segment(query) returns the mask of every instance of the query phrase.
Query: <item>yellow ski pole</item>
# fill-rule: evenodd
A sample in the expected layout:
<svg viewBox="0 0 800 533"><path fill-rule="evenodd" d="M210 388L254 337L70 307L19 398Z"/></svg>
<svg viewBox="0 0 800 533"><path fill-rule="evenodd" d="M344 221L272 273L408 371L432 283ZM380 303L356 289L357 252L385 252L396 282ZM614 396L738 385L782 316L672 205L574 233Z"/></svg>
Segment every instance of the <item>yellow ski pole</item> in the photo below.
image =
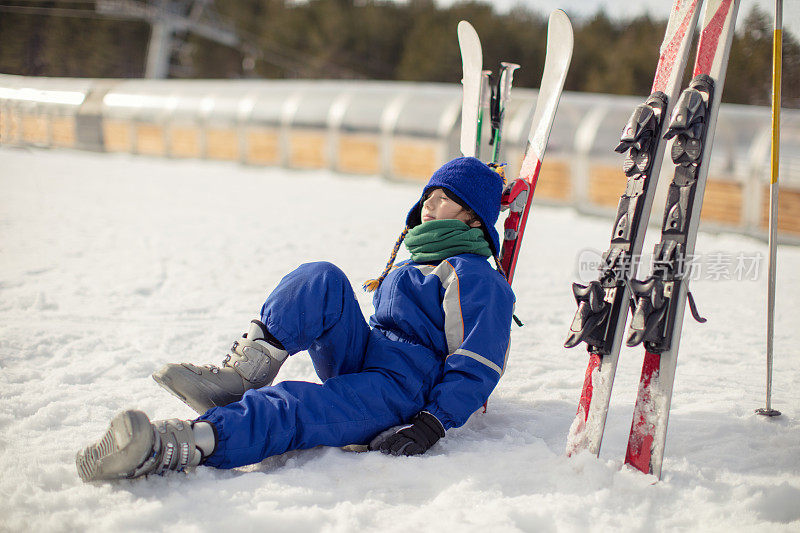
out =
<svg viewBox="0 0 800 533"><path fill-rule="evenodd" d="M775 0L775 17L773 37L772 113L771 128L772 132L771 153L771 166L769 228L769 258L767 328L767 368L766 391L766 407L755 410L759 414L772 417L782 414L771 407L774 334L774 321L776 270L778 197L779 153L780 126L781 86L782 35L782 0Z"/></svg>

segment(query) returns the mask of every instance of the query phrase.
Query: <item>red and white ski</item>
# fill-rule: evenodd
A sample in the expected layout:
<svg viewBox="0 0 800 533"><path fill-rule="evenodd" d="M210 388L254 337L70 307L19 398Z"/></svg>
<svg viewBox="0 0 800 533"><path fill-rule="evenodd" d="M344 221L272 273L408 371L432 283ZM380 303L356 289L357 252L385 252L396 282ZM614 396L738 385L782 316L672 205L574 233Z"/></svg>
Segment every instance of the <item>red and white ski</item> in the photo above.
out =
<svg viewBox="0 0 800 533"><path fill-rule="evenodd" d="M651 277L631 283L636 299L636 306L628 333L627 345L634 346L643 343L646 350L625 462L643 472L661 477L668 420L684 312L687 300L694 317L700 321L688 288L691 261L694 251L715 129L739 4L739 0L707 0L702 30L699 41L692 82L682 94L671 116L665 137L672 140L670 150L675 169L665 208L660 242L655 246Z"/></svg>
<svg viewBox="0 0 800 533"><path fill-rule="evenodd" d="M545 64L525 153L518 178L507 188L503 198L503 205L508 207L510 212L504 223L504 238L500 255L501 265L509 283L512 282L525 227L550 133L571 60L574 40L572 26L565 12L561 10L555 10L549 16Z"/></svg>
<svg viewBox="0 0 800 533"><path fill-rule="evenodd" d="M627 179L626 190L620 199L608 250L604 253L598 279L586 285L572 284L578 308L564 346L573 347L584 341L587 346L589 358L578 408L567 439L566 452L569 456L584 449L599 456L615 373L630 301L629 281L636 273L666 145L662 140L670 110L677 98L693 35L699 16L699 0L675 0L661 47L650 97L635 109L622 133L618 152L629 152L622 167Z"/></svg>

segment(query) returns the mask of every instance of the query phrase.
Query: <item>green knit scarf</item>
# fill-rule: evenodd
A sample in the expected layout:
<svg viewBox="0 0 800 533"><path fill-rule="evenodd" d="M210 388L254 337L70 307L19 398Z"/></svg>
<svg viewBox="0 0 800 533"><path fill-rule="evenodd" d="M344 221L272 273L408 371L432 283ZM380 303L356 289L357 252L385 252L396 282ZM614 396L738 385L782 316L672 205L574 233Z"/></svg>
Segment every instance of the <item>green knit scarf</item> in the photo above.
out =
<svg viewBox="0 0 800 533"><path fill-rule="evenodd" d="M488 257L492 256L491 250L481 228L472 228L462 221L454 219L444 219L427 221L409 230L404 242L411 255L412 260L416 262L426 262L439 261L459 254L470 253Z"/></svg>

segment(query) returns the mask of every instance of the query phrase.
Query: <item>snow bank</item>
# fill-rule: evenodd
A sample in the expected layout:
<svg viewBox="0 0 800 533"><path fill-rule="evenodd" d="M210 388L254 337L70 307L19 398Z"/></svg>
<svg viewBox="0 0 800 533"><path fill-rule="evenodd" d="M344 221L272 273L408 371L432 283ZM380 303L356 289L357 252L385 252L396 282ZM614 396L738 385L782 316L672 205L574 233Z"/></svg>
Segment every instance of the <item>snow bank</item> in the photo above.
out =
<svg viewBox="0 0 800 533"><path fill-rule="evenodd" d="M800 524L800 434L797 305L800 289L800 249L779 249L774 405L784 416L770 420L752 414L764 402L765 258L754 280L738 281L702 277L691 285L707 324L686 323L681 345L662 481L621 468L641 363L641 353L626 349L621 356L600 460L585 454L568 460L564 455L565 440L577 406L586 363L585 350L562 348L574 310L570 283L577 278L577 256L585 248L605 248L611 220L579 216L570 210L534 206L516 280L517 313L526 325L513 330L513 347L508 369L485 414L475 414L464 427L453 430L425 457L397 458L325 448L287 454L230 472L208 469L120 483L82 484L75 471L75 451L100 435L115 412L136 406L155 418L192 417L193 412L157 386L149 374L166 361L218 362L258 310L266 294L288 270L305 261L327 259L343 267L355 285L380 273L419 186L332 174L244 167L231 164L50 151L0 149L0 158L0 529L11 531L216 531L430 531L457 526L466 531L585 531L623 528L633 531L676 529L797 531ZM741 236L700 234L698 253L766 258L766 245ZM308 358L299 353L283 366L282 379L316 379ZM364 313L371 311L370 296L357 290ZM654 231L644 250L652 250Z"/></svg>

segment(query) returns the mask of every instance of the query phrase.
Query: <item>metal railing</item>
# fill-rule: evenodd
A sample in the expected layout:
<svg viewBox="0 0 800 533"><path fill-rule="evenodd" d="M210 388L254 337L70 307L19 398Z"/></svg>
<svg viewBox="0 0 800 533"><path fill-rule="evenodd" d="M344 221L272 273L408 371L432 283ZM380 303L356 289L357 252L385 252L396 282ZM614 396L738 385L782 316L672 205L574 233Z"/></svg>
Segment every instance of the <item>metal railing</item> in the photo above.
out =
<svg viewBox="0 0 800 533"><path fill-rule="evenodd" d="M305 168L329 168L337 171L382 175L391 179L425 180L436 167L458 154L461 88L454 84L355 81L245 80L123 80L39 78L0 75L0 144L74 148L101 151L118 151L168 157L189 157L236 160L242 163ZM612 152L629 113L644 98L565 92L554 125L536 200L567 205L584 211L612 215L625 182L621 169L622 157ZM767 107L723 105L720 112L704 210L704 226L766 238L765 205L769 180L770 114ZM783 115L780 171L783 197L780 213L782 243L800 243L800 111L786 110ZM508 175L514 175L521 160L537 94L536 90L515 88L507 111L504 138L504 159L510 162Z"/></svg>

